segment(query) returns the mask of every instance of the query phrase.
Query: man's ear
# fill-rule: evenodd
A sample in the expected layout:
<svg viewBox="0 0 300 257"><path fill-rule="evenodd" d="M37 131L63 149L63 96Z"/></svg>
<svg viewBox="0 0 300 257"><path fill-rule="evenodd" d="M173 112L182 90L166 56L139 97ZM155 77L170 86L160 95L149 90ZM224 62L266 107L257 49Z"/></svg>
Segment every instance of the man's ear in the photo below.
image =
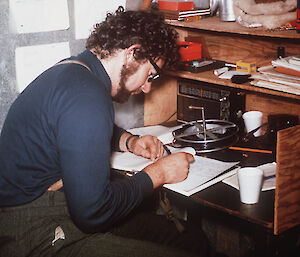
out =
<svg viewBox="0 0 300 257"><path fill-rule="evenodd" d="M125 54L124 58L125 58L124 62L125 64L129 63L136 62L135 54L137 50L138 51L141 46L142 45L136 44L132 45L129 48L125 49L124 55Z"/></svg>

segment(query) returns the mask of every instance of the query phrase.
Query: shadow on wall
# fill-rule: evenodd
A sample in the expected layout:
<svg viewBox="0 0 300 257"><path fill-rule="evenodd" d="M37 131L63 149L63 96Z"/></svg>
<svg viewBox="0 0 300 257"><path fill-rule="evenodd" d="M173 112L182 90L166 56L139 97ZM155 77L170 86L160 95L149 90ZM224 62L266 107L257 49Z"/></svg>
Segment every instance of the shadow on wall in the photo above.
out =
<svg viewBox="0 0 300 257"><path fill-rule="evenodd" d="M144 102L144 94L140 93L142 94L130 96L130 100L126 104L122 104L114 103L115 111L115 122L118 126L123 128L126 129L144 126L144 110L143 106Z"/></svg>

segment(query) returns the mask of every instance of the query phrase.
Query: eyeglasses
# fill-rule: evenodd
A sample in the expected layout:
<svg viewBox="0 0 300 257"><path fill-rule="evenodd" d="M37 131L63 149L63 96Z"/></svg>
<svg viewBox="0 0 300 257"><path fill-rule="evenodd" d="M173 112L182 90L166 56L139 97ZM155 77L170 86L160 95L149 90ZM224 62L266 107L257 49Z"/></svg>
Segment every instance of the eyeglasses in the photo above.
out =
<svg viewBox="0 0 300 257"><path fill-rule="evenodd" d="M155 62L151 59L149 59L149 61L152 65L153 66L157 73L155 75L151 75L148 79L148 82L152 82L154 80L159 78L162 72L161 70Z"/></svg>

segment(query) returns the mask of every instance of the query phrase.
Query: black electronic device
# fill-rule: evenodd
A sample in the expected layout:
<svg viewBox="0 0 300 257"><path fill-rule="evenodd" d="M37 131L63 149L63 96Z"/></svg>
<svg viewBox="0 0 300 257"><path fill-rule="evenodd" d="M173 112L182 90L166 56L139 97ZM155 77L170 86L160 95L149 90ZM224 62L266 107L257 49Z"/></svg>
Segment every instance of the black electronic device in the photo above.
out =
<svg viewBox="0 0 300 257"><path fill-rule="evenodd" d="M267 133L269 140L269 142L272 142L276 147L277 137L277 132L280 130L294 126L298 125L299 123L299 121L298 116L287 114L274 114L268 116L268 129Z"/></svg>
<svg viewBox="0 0 300 257"><path fill-rule="evenodd" d="M177 121L184 122L188 122L202 119L202 112L204 112L205 119L212 119L229 121L235 123L239 127L239 131L244 131L244 124L242 119L242 115L245 110L245 94L239 90L234 88L225 88L225 87L210 83L185 79L178 80L177 103Z"/></svg>
<svg viewBox="0 0 300 257"><path fill-rule="evenodd" d="M225 66L225 61L222 61L209 58L200 58L202 59L197 59L189 61L182 62L178 65L178 69L180 70L187 71L194 73L197 73L212 70L221 68Z"/></svg>

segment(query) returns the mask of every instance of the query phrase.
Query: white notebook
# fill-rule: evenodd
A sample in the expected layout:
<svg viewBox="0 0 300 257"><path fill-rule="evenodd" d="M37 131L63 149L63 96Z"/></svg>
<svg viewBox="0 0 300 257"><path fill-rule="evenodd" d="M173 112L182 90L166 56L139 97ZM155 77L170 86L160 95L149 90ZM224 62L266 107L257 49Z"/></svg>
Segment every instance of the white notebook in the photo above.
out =
<svg viewBox="0 0 300 257"><path fill-rule="evenodd" d="M233 167L239 162L224 162L208 158L197 156L195 155L195 151L192 147L178 148L168 147L172 153L181 152L186 152L190 153L194 155L195 161L190 164L190 170L187 178L183 181L178 183L172 184L165 184L164 187L182 194L188 196L189 196L214 184L224 179L229 176L231 176L236 173L236 169L225 172ZM145 167L152 163L150 160L133 154L128 152L114 152L111 157L111 167L114 169L128 171L128 175L132 175L136 172L140 171Z"/></svg>
<svg viewBox="0 0 300 257"><path fill-rule="evenodd" d="M133 153L127 152L113 152L111 156L111 168L120 170L137 172L140 171L145 167L152 163L153 162L149 159L139 156L134 155ZM192 147L178 148L168 147L169 149L172 153L181 152L186 152L191 154L195 157L195 151Z"/></svg>
<svg viewBox="0 0 300 257"><path fill-rule="evenodd" d="M206 188L212 185L221 181L226 178L235 174L238 168L233 168L240 162L224 162L217 160L205 157L195 156L195 161L190 164L190 170L188 176L184 181L174 184L165 184L164 187L182 194L186 196L189 196Z"/></svg>

